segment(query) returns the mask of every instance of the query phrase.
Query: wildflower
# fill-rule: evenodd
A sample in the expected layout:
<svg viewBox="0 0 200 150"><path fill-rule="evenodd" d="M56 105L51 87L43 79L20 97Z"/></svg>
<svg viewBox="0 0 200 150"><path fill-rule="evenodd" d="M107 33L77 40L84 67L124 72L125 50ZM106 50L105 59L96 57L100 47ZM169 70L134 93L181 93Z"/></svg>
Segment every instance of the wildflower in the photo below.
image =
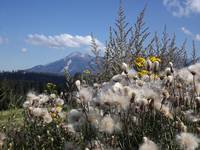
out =
<svg viewBox="0 0 200 150"><path fill-rule="evenodd" d="M69 113L68 115L68 119L69 123L75 124L79 124L81 122L82 118L82 113L80 112L76 109L72 109Z"/></svg>
<svg viewBox="0 0 200 150"><path fill-rule="evenodd" d="M60 98L57 98L55 103L57 104L55 105L62 106L64 104L64 100Z"/></svg>
<svg viewBox="0 0 200 150"><path fill-rule="evenodd" d="M128 65L126 63L122 63L122 69L127 75L128 71Z"/></svg>
<svg viewBox="0 0 200 150"><path fill-rule="evenodd" d="M100 125L100 131L104 132L109 133L111 134L114 130L114 121L110 116L106 116L101 120Z"/></svg>
<svg viewBox="0 0 200 150"><path fill-rule="evenodd" d="M146 62L145 58L141 57L137 57L134 62L134 64L135 64L137 68L141 68L145 66Z"/></svg>
<svg viewBox="0 0 200 150"><path fill-rule="evenodd" d="M165 74L168 76L172 74L171 69L167 67L165 70Z"/></svg>
<svg viewBox="0 0 200 150"><path fill-rule="evenodd" d="M148 58L146 62L146 69L147 71L151 71L152 69L152 61Z"/></svg>
<svg viewBox="0 0 200 150"><path fill-rule="evenodd" d="M39 103L40 105L45 103L49 101L49 97L48 96L44 94L41 94L37 97L39 97Z"/></svg>
<svg viewBox="0 0 200 150"><path fill-rule="evenodd" d="M23 108L27 108L31 105L29 101L25 101L23 104Z"/></svg>
<svg viewBox="0 0 200 150"><path fill-rule="evenodd" d="M200 140L194 135L190 133L184 132L180 133L180 134L176 136L176 140L182 149L187 150L196 150L194 149L198 148Z"/></svg>
<svg viewBox="0 0 200 150"><path fill-rule="evenodd" d="M198 63L193 65L192 65L188 67L188 69L192 75L194 75L199 74L200 70L200 64Z"/></svg>
<svg viewBox="0 0 200 150"><path fill-rule="evenodd" d="M171 62L169 62L169 66L172 68L173 67L173 63Z"/></svg>
<svg viewBox="0 0 200 150"><path fill-rule="evenodd" d="M98 127L99 121L99 117L95 111L90 111L88 114L87 119L88 117L88 120L91 124L93 126L96 128Z"/></svg>
<svg viewBox="0 0 200 150"><path fill-rule="evenodd" d="M80 80L76 80L75 84L78 90L80 90L81 86Z"/></svg>
<svg viewBox="0 0 200 150"><path fill-rule="evenodd" d="M58 116L63 119L67 118L66 117L66 112L58 112Z"/></svg>
<svg viewBox="0 0 200 150"><path fill-rule="evenodd" d="M143 141L145 142L141 145L140 144L139 150L158 150L158 146L152 141L147 138L148 137L143 137Z"/></svg>
<svg viewBox="0 0 200 150"><path fill-rule="evenodd" d="M161 62L161 59L157 57L153 56L150 56L149 58L152 63L157 62L155 61L160 62Z"/></svg>
<svg viewBox="0 0 200 150"><path fill-rule="evenodd" d="M38 117L42 116L47 113L48 113L47 109L45 108L33 108L32 112L34 116Z"/></svg>
<svg viewBox="0 0 200 150"><path fill-rule="evenodd" d="M29 92L27 95L27 100L30 101L37 99L38 99L38 95L37 97L34 92Z"/></svg>
<svg viewBox="0 0 200 150"><path fill-rule="evenodd" d="M0 132L0 149L2 149L4 142L4 141L6 138L5 134Z"/></svg>
<svg viewBox="0 0 200 150"><path fill-rule="evenodd" d="M115 99L114 97L113 101L118 107L119 105L119 109L122 109L120 108L125 109L129 106L130 102L130 98L126 97L128 96L118 95L120 96L115 96Z"/></svg>
<svg viewBox="0 0 200 150"><path fill-rule="evenodd" d="M193 81L193 76L187 68L182 68L184 69L180 69L177 74L178 74L178 78L179 77L187 82L192 83Z"/></svg>
<svg viewBox="0 0 200 150"><path fill-rule="evenodd" d="M173 76L169 75L171 76L167 76L166 81L167 79L167 83L172 83L173 79Z"/></svg>
<svg viewBox="0 0 200 150"><path fill-rule="evenodd" d="M81 88L79 92L79 98L80 102L87 103L91 101L92 99L92 94L93 96L92 91L92 89L90 88Z"/></svg>
<svg viewBox="0 0 200 150"><path fill-rule="evenodd" d="M123 86L121 83L118 82L114 84L112 88L114 92L118 93L122 92Z"/></svg>
<svg viewBox="0 0 200 150"><path fill-rule="evenodd" d="M113 76L111 80L111 81L118 82L122 81L126 76L127 75L118 74L114 76Z"/></svg>
<svg viewBox="0 0 200 150"><path fill-rule="evenodd" d="M99 88L100 86L100 84L96 83L94 83L93 86L95 88Z"/></svg>
<svg viewBox="0 0 200 150"><path fill-rule="evenodd" d="M138 76L141 77L142 77L149 74L149 71L145 70L140 70L142 71L138 71Z"/></svg>
<svg viewBox="0 0 200 150"><path fill-rule="evenodd" d="M124 90L124 95L128 97L129 99L134 98L136 94L135 93L133 89L128 86L126 86L122 89Z"/></svg>
<svg viewBox="0 0 200 150"><path fill-rule="evenodd" d="M159 62L157 61L156 60L153 64L153 72L156 73L159 71Z"/></svg>
<svg viewBox="0 0 200 150"><path fill-rule="evenodd" d="M62 111L62 107L60 106L58 106L54 109L56 109L56 112L60 113Z"/></svg>
<svg viewBox="0 0 200 150"><path fill-rule="evenodd" d="M52 118L50 114L48 113L46 113L43 117L45 123L49 123L48 124L52 122Z"/></svg>
<svg viewBox="0 0 200 150"><path fill-rule="evenodd" d="M54 99L56 98L56 94L50 94L50 96L53 100Z"/></svg>

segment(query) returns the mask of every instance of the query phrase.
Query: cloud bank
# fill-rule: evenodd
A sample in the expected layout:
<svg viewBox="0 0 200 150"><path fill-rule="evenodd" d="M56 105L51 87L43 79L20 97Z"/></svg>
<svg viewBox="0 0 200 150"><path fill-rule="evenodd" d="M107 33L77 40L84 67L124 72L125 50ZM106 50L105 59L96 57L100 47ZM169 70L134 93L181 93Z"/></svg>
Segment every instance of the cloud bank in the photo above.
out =
<svg viewBox="0 0 200 150"><path fill-rule="evenodd" d="M174 16L179 17L188 16L192 14L200 14L200 0L163 0L163 3L172 14Z"/></svg>
<svg viewBox="0 0 200 150"><path fill-rule="evenodd" d="M41 34L29 34L26 39L27 42L34 45L40 45L45 46L51 48L79 48L83 46L90 46L91 44L91 39L92 39L90 35L85 36L75 35L75 36L68 34L64 34L49 36ZM97 39L95 39L97 44L100 48L103 47L103 43L102 43Z"/></svg>

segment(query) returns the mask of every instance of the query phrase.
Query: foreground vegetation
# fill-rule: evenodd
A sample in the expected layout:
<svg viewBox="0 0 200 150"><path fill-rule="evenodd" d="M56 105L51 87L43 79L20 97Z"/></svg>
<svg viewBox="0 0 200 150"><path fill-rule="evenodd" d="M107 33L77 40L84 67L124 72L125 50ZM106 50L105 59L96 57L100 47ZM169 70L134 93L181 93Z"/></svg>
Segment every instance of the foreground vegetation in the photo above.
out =
<svg viewBox="0 0 200 150"><path fill-rule="evenodd" d="M172 63L170 62L168 67L163 71L159 71L159 59L155 57L146 59L139 58L135 63L139 66L142 72L135 72L124 63L122 65L123 72L112 77L109 82L104 82L100 84L96 83L92 86L88 85L85 81L75 80L76 87L73 93L73 98L69 101L64 100L63 94L58 95L53 84L48 84L46 93L42 94L29 93L26 100L23 105L24 111L22 118L21 110L10 112L3 112L1 116L4 120L9 115L11 124L6 124L1 132L1 141L3 148L8 149L101 149L136 149L145 150L150 149L154 150L161 149L178 149L193 150L198 148L200 140L198 136L200 129L200 120L199 116L200 104L200 99L199 95L200 91L199 85L200 79L200 64L196 64L189 67L178 70L174 68Z"/></svg>
<svg viewBox="0 0 200 150"><path fill-rule="evenodd" d="M7 111L2 112L0 116L1 121L0 148L5 149L92 149L96 150L105 149L155 150L162 149L177 150L181 149L188 150L192 150L199 149L200 137L199 139L200 125L200 66L196 52L195 43L193 43L192 56L188 56L186 48L186 41L180 46L176 46L176 36L169 37L165 27L161 40L156 33L152 40L146 40L150 34L143 21L145 9L138 16L135 24L129 27L125 16L123 8L121 4L115 28L110 28L110 32L103 59L100 59L100 51L93 36L91 47L96 59L92 61L96 64L97 68L85 71L83 74L72 77L67 73L65 77L65 88L59 90L56 85L49 82L43 91L33 91L28 93L21 105L22 109Z"/></svg>
<svg viewBox="0 0 200 150"><path fill-rule="evenodd" d="M16 124L14 125L19 126L23 124L23 109L13 109L15 108L4 111L0 111L0 127L3 128L10 126L13 124Z"/></svg>

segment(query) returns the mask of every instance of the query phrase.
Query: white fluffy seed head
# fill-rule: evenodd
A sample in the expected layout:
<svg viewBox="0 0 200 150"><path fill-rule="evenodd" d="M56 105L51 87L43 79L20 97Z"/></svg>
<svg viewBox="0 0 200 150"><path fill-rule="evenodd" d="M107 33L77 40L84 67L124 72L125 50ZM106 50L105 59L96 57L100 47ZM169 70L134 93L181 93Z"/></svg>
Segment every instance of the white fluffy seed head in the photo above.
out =
<svg viewBox="0 0 200 150"><path fill-rule="evenodd" d="M158 72L159 70L159 65L160 65L158 61L155 61L153 64L153 70L154 72Z"/></svg>
<svg viewBox="0 0 200 150"><path fill-rule="evenodd" d="M47 113L43 116L44 122L48 124L52 122L53 119L52 118L50 114L48 113Z"/></svg>
<svg viewBox="0 0 200 150"><path fill-rule="evenodd" d="M118 82L114 84L112 88L115 93L123 92L122 91L123 89L123 85L120 83Z"/></svg>
<svg viewBox="0 0 200 150"><path fill-rule="evenodd" d="M169 62L169 66L172 67L173 67L173 63L171 62Z"/></svg>
<svg viewBox="0 0 200 150"><path fill-rule="evenodd" d="M158 146L152 141L147 138L148 137L143 137L143 141L145 142L141 145L140 144L139 150L158 150Z"/></svg>
<svg viewBox="0 0 200 150"><path fill-rule="evenodd" d="M153 67L153 65L149 58L148 58L146 62L146 69L149 71L151 71Z"/></svg>
<svg viewBox="0 0 200 150"><path fill-rule="evenodd" d="M105 132L111 134L114 130L114 121L110 116L106 116L101 120L100 125L100 131Z"/></svg>
<svg viewBox="0 0 200 150"><path fill-rule="evenodd" d="M122 63L122 70L126 72L127 74L128 70L128 65L126 63Z"/></svg>
<svg viewBox="0 0 200 150"><path fill-rule="evenodd" d="M79 91L81 87L81 83L80 80L76 80L75 83L76 86Z"/></svg>
<svg viewBox="0 0 200 150"><path fill-rule="evenodd" d="M63 104L64 106L64 100L60 98L57 98L56 101L56 105L62 106Z"/></svg>
<svg viewBox="0 0 200 150"><path fill-rule="evenodd" d="M200 142L199 138L198 138L194 135L190 133L184 132L180 133L180 134L176 136L176 140L182 149L187 150L194 150L198 148L199 146L199 142Z"/></svg>
<svg viewBox="0 0 200 150"><path fill-rule="evenodd" d="M82 117L82 113L80 112L76 109L72 109L68 114L68 122L74 124L74 123L78 123Z"/></svg>

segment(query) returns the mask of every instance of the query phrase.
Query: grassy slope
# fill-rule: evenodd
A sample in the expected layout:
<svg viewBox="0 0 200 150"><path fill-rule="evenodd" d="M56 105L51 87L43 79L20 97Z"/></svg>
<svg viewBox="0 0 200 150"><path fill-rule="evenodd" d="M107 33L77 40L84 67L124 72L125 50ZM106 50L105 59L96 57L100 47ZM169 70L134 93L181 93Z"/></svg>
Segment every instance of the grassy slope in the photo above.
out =
<svg viewBox="0 0 200 150"><path fill-rule="evenodd" d="M12 124L10 123L16 123L14 124L19 125L23 123L23 109L9 109L11 110L1 111L0 112L0 128L4 126L8 126Z"/></svg>

